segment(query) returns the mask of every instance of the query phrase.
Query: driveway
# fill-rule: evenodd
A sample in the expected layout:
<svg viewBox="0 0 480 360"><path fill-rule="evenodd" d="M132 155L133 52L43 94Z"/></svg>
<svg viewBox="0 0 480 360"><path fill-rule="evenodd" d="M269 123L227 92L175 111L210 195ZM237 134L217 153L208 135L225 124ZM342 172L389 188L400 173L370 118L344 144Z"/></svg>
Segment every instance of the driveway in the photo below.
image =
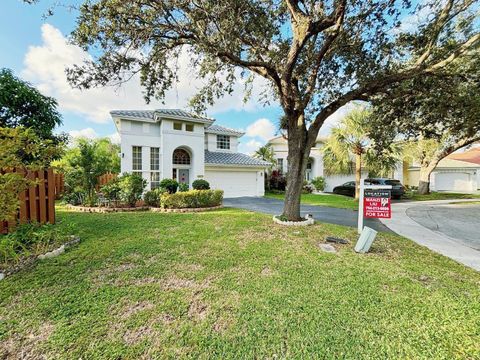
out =
<svg viewBox="0 0 480 360"><path fill-rule="evenodd" d="M301 215L312 214L315 220L322 222L353 227L357 227L357 216L358 212L348 209L343 209L313 205L301 205ZM228 198L224 199L224 206L244 209L257 212L274 215L278 215L282 213L283 207L283 201L276 199L257 197L241 197L239 198ZM379 231L390 232L388 228L379 221L375 219L365 219L364 225Z"/></svg>
<svg viewBox="0 0 480 360"><path fill-rule="evenodd" d="M480 217L480 205L474 204L467 204L473 200L443 200L439 201L417 202L403 202L392 205L392 219L382 219L383 223L395 232L416 242L436 252L453 259L465 265L480 271L480 232L478 228ZM458 201L462 204L451 204Z"/></svg>

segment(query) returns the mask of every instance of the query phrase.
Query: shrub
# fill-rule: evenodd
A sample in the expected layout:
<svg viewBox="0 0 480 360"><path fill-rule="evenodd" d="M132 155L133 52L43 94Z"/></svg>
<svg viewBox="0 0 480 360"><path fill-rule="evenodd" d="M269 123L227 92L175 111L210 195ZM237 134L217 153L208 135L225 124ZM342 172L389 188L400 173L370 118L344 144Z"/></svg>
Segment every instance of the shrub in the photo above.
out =
<svg viewBox="0 0 480 360"><path fill-rule="evenodd" d="M87 196L87 193L83 191L72 191L74 192L66 193L64 194L62 199L64 203L70 204L73 205L80 205L84 203Z"/></svg>
<svg viewBox="0 0 480 360"><path fill-rule="evenodd" d="M209 182L203 179L197 179L193 181L192 186L194 190L209 190L210 188Z"/></svg>
<svg viewBox="0 0 480 360"><path fill-rule="evenodd" d="M286 185L286 177L278 171L272 171L272 172L269 179L269 187L272 191L273 190L285 191Z"/></svg>
<svg viewBox="0 0 480 360"><path fill-rule="evenodd" d="M172 194L176 193L178 187L178 183L177 181L173 179L165 178L160 183L160 188L165 190L169 193Z"/></svg>
<svg viewBox="0 0 480 360"><path fill-rule="evenodd" d="M17 225L14 232L4 235L0 235L0 266L7 266L11 263L16 263L26 256L42 254L53 249L68 240L67 233L71 230L70 226L61 228L56 225L47 224L43 225L36 223Z"/></svg>
<svg viewBox="0 0 480 360"><path fill-rule="evenodd" d="M217 206L222 204L223 198L223 190L190 190L192 191L180 192L174 194L170 194L166 193L161 196L161 204L163 208L179 209L186 208L203 208Z"/></svg>
<svg viewBox="0 0 480 360"><path fill-rule="evenodd" d="M317 191L324 191L326 184L325 178L320 176L321 177L316 177L311 180L312 185L314 186Z"/></svg>
<svg viewBox="0 0 480 360"><path fill-rule="evenodd" d="M189 190L189 185L186 183L180 183L178 187L178 191L181 192L185 192Z"/></svg>
<svg viewBox="0 0 480 360"><path fill-rule="evenodd" d="M302 193L307 194L312 193L314 188L313 185L310 184L306 181L304 181L302 188Z"/></svg>
<svg viewBox="0 0 480 360"><path fill-rule="evenodd" d="M149 191L147 191L144 195L144 200L146 205L154 207L160 207L160 205L161 195L165 193L165 190L159 188Z"/></svg>
<svg viewBox="0 0 480 360"><path fill-rule="evenodd" d="M137 201L141 199L144 190L146 186L146 180L137 174L132 174L126 173L118 178L119 189L120 187L119 196L120 200L129 206L134 207Z"/></svg>
<svg viewBox="0 0 480 360"><path fill-rule="evenodd" d="M115 179L102 186L100 190L106 199L112 201L117 201L119 200L120 192L120 185L118 179Z"/></svg>

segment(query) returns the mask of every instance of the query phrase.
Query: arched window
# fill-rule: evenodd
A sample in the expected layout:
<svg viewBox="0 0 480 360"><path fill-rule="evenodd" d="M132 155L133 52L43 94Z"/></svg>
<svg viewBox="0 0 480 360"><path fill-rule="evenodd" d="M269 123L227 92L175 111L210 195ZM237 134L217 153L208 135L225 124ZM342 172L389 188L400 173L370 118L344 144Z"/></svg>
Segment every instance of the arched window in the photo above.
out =
<svg viewBox="0 0 480 360"><path fill-rule="evenodd" d="M188 152L186 150L182 149L175 149L173 153L173 157L172 162L173 164L188 165L190 164L190 156Z"/></svg>

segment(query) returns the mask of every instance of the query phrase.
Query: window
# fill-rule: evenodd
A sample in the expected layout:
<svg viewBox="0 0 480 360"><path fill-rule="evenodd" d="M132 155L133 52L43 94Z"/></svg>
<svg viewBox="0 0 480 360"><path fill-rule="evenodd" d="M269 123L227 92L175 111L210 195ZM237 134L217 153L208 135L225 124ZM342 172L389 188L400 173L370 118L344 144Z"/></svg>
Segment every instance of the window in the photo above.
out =
<svg viewBox="0 0 480 360"><path fill-rule="evenodd" d="M160 173L158 172L151 172L150 175L150 186L151 190L158 188L160 183Z"/></svg>
<svg viewBox="0 0 480 360"><path fill-rule="evenodd" d="M283 158L279 158L278 160L277 158L277 167L280 172L284 171L283 170Z"/></svg>
<svg viewBox="0 0 480 360"><path fill-rule="evenodd" d="M182 130L182 123L176 122L174 122L173 127L174 130Z"/></svg>
<svg viewBox="0 0 480 360"><path fill-rule="evenodd" d="M150 150L150 168L151 172L150 177L150 185L151 189L154 189L159 187L160 178L159 167L159 148L157 147L151 147Z"/></svg>
<svg viewBox="0 0 480 360"><path fill-rule="evenodd" d="M193 132L194 130L194 125L192 124L186 124L185 126L185 130L189 132Z"/></svg>
<svg viewBox="0 0 480 360"><path fill-rule="evenodd" d="M217 135L217 148L220 149L230 149L230 137L226 135Z"/></svg>
<svg viewBox="0 0 480 360"><path fill-rule="evenodd" d="M132 169L135 173L136 170L137 172L142 170L142 147L138 146L133 146L132 149Z"/></svg>
<svg viewBox="0 0 480 360"><path fill-rule="evenodd" d="M190 163L190 156L188 152L186 150L182 149L176 149L173 153L172 159L172 163L174 164L185 165L189 165Z"/></svg>
<svg viewBox="0 0 480 360"><path fill-rule="evenodd" d="M159 148L157 147L151 147L150 150L150 170L155 171L155 170L159 170Z"/></svg>

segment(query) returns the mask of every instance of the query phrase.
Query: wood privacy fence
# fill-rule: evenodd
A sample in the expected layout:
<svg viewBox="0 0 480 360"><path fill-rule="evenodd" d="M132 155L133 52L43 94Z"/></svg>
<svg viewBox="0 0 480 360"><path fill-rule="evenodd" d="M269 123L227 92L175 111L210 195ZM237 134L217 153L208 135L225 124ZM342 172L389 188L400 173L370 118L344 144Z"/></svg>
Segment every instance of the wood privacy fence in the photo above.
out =
<svg viewBox="0 0 480 360"><path fill-rule="evenodd" d="M54 174L55 188L55 197L56 199L60 199L64 192L65 188L64 174L62 173L56 173Z"/></svg>
<svg viewBox="0 0 480 360"><path fill-rule="evenodd" d="M56 173L54 174L55 180L55 198L59 200L65 191L65 181L64 174L60 173ZM99 191L100 188L104 185L117 178L118 174L114 173L106 173L98 177L98 182L96 186L96 190Z"/></svg>
<svg viewBox="0 0 480 360"><path fill-rule="evenodd" d="M98 182L96 188L97 191L104 185L117 178L118 174L108 172L98 177Z"/></svg>
<svg viewBox="0 0 480 360"><path fill-rule="evenodd" d="M29 171L17 171L32 180L39 179L38 184L27 189L19 194L20 206L15 220L7 222L0 220L0 233L6 233L13 229L19 223L21 224L31 222L48 223L55 224L55 178L53 170L51 168L47 170ZM9 171L2 171L3 174Z"/></svg>

